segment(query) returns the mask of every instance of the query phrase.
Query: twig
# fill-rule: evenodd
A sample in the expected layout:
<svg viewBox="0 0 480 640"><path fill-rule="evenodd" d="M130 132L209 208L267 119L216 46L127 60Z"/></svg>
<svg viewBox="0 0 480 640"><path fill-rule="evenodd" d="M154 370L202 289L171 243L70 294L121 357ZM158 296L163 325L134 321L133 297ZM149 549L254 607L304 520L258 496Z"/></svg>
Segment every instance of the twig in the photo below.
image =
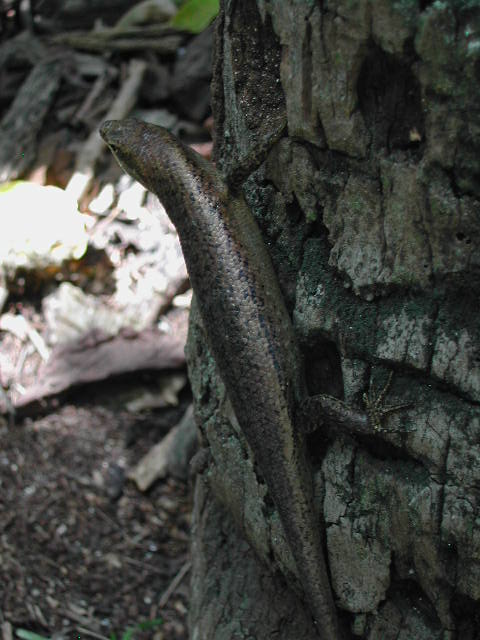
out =
<svg viewBox="0 0 480 640"><path fill-rule="evenodd" d="M61 59L57 57L41 61L35 65L22 85L10 107L2 119L0 125L0 181L13 180L23 173L35 159L37 135L43 124L44 119L52 104L61 80L63 64Z"/></svg>
<svg viewBox="0 0 480 640"><path fill-rule="evenodd" d="M159 604L159 608L163 608L168 602L172 594L179 585L190 570L191 568L191 562L187 561L179 571L166 590L160 599Z"/></svg>
<svg viewBox="0 0 480 640"><path fill-rule="evenodd" d="M21 340L28 338L44 361L48 361L50 354L49 350L40 334L36 331L22 314L13 315L8 313L2 315L0 319L0 329L4 331L8 331L12 333Z"/></svg>
<svg viewBox="0 0 480 640"><path fill-rule="evenodd" d="M153 25L148 27L111 28L87 32L80 31L58 34L51 37L49 41L59 44L65 44L71 47L89 51L129 51L150 49L162 54L171 54L176 51L184 39L184 35L159 25Z"/></svg>
<svg viewBox="0 0 480 640"><path fill-rule="evenodd" d="M88 636L90 636L99 640L109 640L109 638L103 635L97 633L85 627L77 626L78 631Z"/></svg>
<svg viewBox="0 0 480 640"><path fill-rule="evenodd" d="M119 531L125 542L127 542L129 547L135 547L143 550L145 549L144 545L140 544L140 539L138 542L133 538L129 536L121 525L117 522L116 522L105 513L97 506L96 509L96 513L102 517L106 521L110 524L118 531Z"/></svg>
<svg viewBox="0 0 480 640"><path fill-rule="evenodd" d="M155 573L162 576L165 576L167 572L166 570L162 570L155 567L150 564L136 560L132 558L123 556L122 560L129 564L146 570L149 572Z"/></svg>
<svg viewBox="0 0 480 640"><path fill-rule="evenodd" d="M79 200L86 190L93 176L93 168L96 160L103 152L105 145L96 128L88 138L77 158L74 172L65 191ZM127 78L110 109L104 119L120 119L128 115L135 104L147 66L146 61L133 58L130 62Z"/></svg>
<svg viewBox="0 0 480 640"><path fill-rule="evenodd" d="M86 122L87 118L86 119L87 114L96 100L104 91L113 74L107 67L103 73L98 77L83 103L73 117L73 123Z"/></svg>

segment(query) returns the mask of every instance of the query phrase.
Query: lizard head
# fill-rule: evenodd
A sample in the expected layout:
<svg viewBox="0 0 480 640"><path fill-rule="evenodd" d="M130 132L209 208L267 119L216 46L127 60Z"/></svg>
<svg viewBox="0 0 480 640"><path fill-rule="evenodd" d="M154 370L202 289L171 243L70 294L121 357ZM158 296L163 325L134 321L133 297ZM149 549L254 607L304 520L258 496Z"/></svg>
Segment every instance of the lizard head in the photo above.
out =
<svg viewBox="0 0 480 640"><path fill-rule="evenodd" d="M152 139L158 136L156 129L161 129L135 119L128 119L124 120L109 120L104 122L99 130L101 136L122 168L134 178L148 189L153 190L153 185L148 182L149 174L148 170L151 165L151 160L147 157L152 143Z"/></svg>
<svg viewBox="0 0 480 640"><path fill-rule="evenodd" d="M226 186L213 165L183 143L165 128L133 119L110 120L103 123L100 129L100 134L123 169L146 188L157 196L167 209L171 217L176 215L176 210L185 209L184 204L185 198L190 198L192 193L208 192L220 197L226 197ZM176 220L172 218L175 225Z"/></svg>

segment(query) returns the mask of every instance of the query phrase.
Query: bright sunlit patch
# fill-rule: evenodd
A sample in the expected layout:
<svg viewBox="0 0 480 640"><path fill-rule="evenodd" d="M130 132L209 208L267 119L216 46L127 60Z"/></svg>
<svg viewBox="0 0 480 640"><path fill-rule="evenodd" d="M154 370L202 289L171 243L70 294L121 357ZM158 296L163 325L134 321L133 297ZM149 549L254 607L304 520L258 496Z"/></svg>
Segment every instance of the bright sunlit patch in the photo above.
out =
<svg viewBox="0 0 480 640"><path fill-rule="evenodd" d="M87 237L82 215L78 212L77 201L61 189L53 186L43 186L28 182L18 181L0 186L0 263L12 267L27 266L31 268L61 263L65 259L78 259L85 253L87 246Z"/></svg>

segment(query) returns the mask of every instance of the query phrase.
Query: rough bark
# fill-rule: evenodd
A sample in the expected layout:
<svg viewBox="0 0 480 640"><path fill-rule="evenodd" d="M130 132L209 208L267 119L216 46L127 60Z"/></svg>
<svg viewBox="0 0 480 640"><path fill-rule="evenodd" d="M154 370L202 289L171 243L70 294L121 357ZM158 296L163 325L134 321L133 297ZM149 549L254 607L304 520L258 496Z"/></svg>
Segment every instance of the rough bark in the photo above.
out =
<svg viewBox="0 0 480 640"><path fill-rule="evenodd" d="M219 21L213 94L218 164L229 175L272 138L283 120L289 129L243 186L246 197L264 233L304 352L310 394L326 391L360 407L363 391L381 387L391 369L396 373L387 403L410 402L412 407L389 418L388 427L397 431L353 438L332 431L312 433L310 448L318 506L324 522L328 562L339 614L354 637L372 640L480 638L480 339L477 313L480 284L480 9L478 2L352 1L341 2L225 0ZM209 462L196 482L191 638L315 638L276 512L230 408L194 310L187 353L202 433L210 452Z"/></svg>

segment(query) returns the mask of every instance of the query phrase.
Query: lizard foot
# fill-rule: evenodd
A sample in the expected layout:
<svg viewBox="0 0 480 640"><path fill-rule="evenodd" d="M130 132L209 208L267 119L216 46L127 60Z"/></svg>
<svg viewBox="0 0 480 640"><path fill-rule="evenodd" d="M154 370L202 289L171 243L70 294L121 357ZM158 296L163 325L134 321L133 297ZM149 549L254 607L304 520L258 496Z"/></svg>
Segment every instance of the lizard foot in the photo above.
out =
<svg viewBox="0 0 480 640"><path fill-rule="evenodd" d="M369 393L363 393L363 399L370 424L374 431L378 433L398 432L401 429L387 429L383 427L383 423L387 415L393 412L398 411L411 406L411 403L407 403L395 405L384 405L383 401L390 388L393 375L393 371L391 371L387 382L381 391L377 395L372 384L372 391ZM414 431L416 429L411 429L406 432Z"/></svg>

